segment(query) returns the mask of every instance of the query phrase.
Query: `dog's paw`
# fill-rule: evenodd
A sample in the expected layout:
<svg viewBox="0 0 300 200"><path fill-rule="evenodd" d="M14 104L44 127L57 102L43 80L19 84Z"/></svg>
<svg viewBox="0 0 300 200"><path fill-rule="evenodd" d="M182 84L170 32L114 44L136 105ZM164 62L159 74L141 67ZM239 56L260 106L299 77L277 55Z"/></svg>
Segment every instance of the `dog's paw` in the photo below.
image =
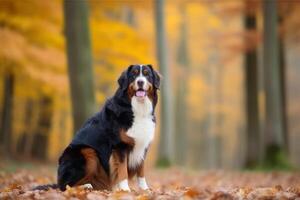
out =
<svg viewBox="0 0 300 200"><path fill-rule="evenodd" d="M125 191L130 192L130 189L128 184L128 180L126 179L122 181L115 185L114 190L117 191Z"/></svg>
<svg viewBox="0 0 300 200"><path fill-rule="evenodd" d="M92 190L93 188L93 186L89 183L79 186L84 189Z"/></svg>
<svg viewBox="0 0 300 200"><path fill-rule="evenodd" d="M149 190L149 188L147 184L146 179L143 177L138 177L137 181L138 179L138 185L140 189L145 190Z"/></svg>

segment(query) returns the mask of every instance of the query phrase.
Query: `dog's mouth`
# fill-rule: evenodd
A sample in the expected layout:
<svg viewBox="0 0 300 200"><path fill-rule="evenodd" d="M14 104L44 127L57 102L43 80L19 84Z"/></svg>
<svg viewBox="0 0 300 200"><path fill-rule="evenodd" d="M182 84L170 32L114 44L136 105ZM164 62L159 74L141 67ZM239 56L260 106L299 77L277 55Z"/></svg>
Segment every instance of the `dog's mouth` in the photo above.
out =
<svg viewBox="0 0 300 200"><path fill-rule="evenodd" d="M140 98L146 97L147 93L145 90L140 88L141 89L139 89L135 92L135 96L139 97Z"/></svg>

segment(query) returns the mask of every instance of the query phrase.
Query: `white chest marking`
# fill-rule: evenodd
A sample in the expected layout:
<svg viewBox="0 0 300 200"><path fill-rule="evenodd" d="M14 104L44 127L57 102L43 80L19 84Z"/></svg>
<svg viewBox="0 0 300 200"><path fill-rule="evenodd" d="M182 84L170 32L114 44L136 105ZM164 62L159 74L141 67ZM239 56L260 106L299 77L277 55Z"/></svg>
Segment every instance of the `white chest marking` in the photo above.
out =
<svg viewBox="0 0 300 200"><path fill-rule="evenodd" d="M129 157L128 164L129 168L134 168L136 167L143 161L146 149L148 148L154 136L155 123L153 122L152 109L153 111L152 104L152 103L148 97L145 98L144 102L139 102L135 96L133 96L131 101L134 117L132 126L127 132L128 136L132 137L135 141L135 145L132 151L130 152Z"/></svg>

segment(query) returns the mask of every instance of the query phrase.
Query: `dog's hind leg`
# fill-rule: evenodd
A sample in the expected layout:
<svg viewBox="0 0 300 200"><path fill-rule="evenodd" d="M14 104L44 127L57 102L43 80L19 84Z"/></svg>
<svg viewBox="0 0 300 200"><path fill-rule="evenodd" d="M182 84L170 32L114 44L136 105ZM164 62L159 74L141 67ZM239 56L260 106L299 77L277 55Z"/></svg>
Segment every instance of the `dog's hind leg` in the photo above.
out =
<svg viewBox="0 0 300 200"><path fill-rule="evenodd" d="M60 157L59 162L57 178L57 181L59 189L63 191L66 190L67 185L71 187L76 185L85 175L85 164L86 162L84 156L81 154L80 149L73 149L69 148L65 150L64 154Z"/></svg>
<svg viewBox="0 0 300 200"><path fill-rule="evenodd" d="M90 189L95 189L99 190L106 189L111 189L110 182L110 181L101 164L100 163L96 153L94 149L89 148L85 148L81 150L81 152L84 157L86 162L85 167L85 175L81 180L76 183L76 185L80 185L85 188Z"/></svg>

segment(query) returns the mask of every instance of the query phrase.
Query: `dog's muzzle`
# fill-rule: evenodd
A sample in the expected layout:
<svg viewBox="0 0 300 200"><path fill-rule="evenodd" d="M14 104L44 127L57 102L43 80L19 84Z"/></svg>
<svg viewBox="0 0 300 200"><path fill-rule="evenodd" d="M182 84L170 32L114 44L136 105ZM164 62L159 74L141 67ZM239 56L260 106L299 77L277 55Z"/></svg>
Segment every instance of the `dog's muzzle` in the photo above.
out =
<svg viewBox="0 0 300 200"><path fill-rule="evenodd" d="M146 91L142 89L138 89L135 94L137 97L145 97L146 95Z"/></svg>

